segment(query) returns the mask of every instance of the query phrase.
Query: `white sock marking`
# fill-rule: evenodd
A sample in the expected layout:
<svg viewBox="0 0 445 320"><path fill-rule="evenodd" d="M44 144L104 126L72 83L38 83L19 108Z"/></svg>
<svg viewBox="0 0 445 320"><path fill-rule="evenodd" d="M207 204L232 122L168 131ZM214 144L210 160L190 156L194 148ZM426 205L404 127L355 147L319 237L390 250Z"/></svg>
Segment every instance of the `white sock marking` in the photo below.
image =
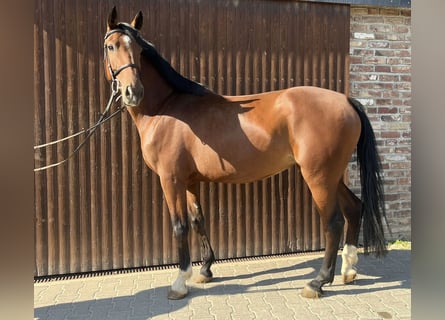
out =
<svg viewBox="0 0 445 320"><path fill-rule="evenodd" d="M342 252L342 263L341 274L344 275L356 274L356 271L354 267L357 263L358 262L357 249L355 246L351 245L345 245Z"/></svg>
<svg viewBox="0 0 445 320"><path fill-rule="evenodd" d="M191 277L192 273L192 266L191 264L187 267L186 271L179 270L179 273L177 278L173 284L172 283L171 289L176 292L183 294L187 294L186 281Z"/></svg>

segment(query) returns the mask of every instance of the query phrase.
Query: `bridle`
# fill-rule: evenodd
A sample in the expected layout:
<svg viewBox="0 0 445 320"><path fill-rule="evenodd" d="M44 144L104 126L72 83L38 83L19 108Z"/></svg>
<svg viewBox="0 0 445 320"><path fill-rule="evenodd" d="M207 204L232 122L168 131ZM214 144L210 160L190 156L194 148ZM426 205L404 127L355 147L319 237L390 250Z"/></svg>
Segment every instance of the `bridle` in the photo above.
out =
<svg viewBox="0 0 445 320"><path fill-rule="evenodd" d="M104 62L106 63L111 79L107 79L112 81L112 87L117 89L120 85L119 81L117 77L122 71L128 68L134 68L138 70L139 70L139 66L133 63L131 63L125 64L121 66L114 70L113 71L108 54L107 44L104 44ZM124 34L133 38L136 36L129 31L129 30L122 28L117 28L109 31L105 34L104 41L110 36L115 33L120 33Z"/></svg>
<svg viewBox="0 0 445 320"><path fill-rule="evenodd" d="M100 116L99 120L91 127L87 129L83 129L76 133L64 138L39 145L34 146L34 150L45 148L49 146L57 144L82 134L88 134L85 138L75 149L75 150L64 159L56 163L34 169L34 173L40 171L55 167L64 163L76 155L79 150L84 146L95 131L101 124L107 121L125 110L124 106L119 107L115 112L107 116L108 113L113 103L121 98L120 91L120 83L117 77L122 71L128 68L134 68L139 70L138 64L130 63L121 66L114 71L112 67L107 52L107 48L104 44L104 61L106 63L111 79L107 79L112 81L111 86L112 91L106 107L104 111ZM104 40L105 40L111 35L118 32L125 34L137 40L138 40L138 36L137 31L124 24L119 24L117 28L106 33Z"/></svg>

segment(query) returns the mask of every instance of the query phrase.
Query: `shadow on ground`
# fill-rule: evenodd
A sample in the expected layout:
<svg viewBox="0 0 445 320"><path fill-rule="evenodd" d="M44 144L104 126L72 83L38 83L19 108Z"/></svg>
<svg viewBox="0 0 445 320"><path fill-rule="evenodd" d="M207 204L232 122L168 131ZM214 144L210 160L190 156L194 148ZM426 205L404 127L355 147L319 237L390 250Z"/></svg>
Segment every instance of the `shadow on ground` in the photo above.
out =
<svg viewBox="0 0 445 320"><path fill-rule="evenodd" d="M35 308L35 317L41 320L65 319L122 319L141 320L173 312L186 307L192 299L204 296L248 294L252 292L264 292L282 290L295 290L295 295L300 293L301 287L278 289L268 287L284 282L310 280L316 276L317 272L313 271L309 273L299 274L299 269L305 269L309 266L317 270L321 267L322 258L315 258L287 267L270 269L256 272L227 277L215 277L212 283L217 284L207 288L191 282L189 294L184 300L173 301L166 299L169 286L163 286L152 289L140 291L135 295L62 304L51 306ZM391 250L385 259L379 260L369 256L359 255L358 271L360 275L373 277L371 278L357 279L353 285L333 284L337 289L332 291L329 286L325 286L325 297L340 295L359 295L363 293L385 291L411 287L409 275L409 270L411 251L407 250ZM226 283L232 280L241 280L250 279L249 284L234 284ZM295 272L295 276L281 277L275 276L287 272ZM337 262L336 276L340 273L340 256ZM376 283L382 285L378 287L368 287ZM273 278L260 280L268 275ZM338 286L345 289L338 290Z"/></svg>

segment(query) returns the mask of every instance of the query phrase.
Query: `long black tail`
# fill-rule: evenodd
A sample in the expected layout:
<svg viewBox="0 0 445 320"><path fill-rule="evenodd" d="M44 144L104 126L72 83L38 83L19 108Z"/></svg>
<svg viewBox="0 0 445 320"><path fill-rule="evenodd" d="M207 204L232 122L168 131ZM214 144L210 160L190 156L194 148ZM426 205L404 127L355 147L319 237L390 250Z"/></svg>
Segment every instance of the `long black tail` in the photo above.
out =
<svg viewBox="0 0 445 320"><path fill-rule="evenodd" d="M362 126L361 132L357 147L357 157L360 168L363 229L363 237L365 254L372 252L377 257L385 256L387 252L382 222L382 218L386 218L385 212L384 201L383 183L381 175L381 166L379 157L376 146L375 136L369 120L360 102L352 98L348 98L349 103L353 106L360 118Z"/></svg>

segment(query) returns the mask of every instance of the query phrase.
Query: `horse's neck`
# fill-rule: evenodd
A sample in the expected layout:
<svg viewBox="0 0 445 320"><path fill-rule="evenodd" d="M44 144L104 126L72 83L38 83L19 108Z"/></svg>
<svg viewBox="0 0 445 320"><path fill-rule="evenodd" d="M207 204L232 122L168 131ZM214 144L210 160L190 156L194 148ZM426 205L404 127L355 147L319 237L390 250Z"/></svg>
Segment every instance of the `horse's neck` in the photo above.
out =
<svg viewBox="0 0 445 320"><path fill-rule="evenodd" d="M172 87L164 80L150 63L141 58L141 79L144 90L144 97L139 107L127 108L129 112L136 124L144 117L150 117L157 114L174 91Z"/></svg>

